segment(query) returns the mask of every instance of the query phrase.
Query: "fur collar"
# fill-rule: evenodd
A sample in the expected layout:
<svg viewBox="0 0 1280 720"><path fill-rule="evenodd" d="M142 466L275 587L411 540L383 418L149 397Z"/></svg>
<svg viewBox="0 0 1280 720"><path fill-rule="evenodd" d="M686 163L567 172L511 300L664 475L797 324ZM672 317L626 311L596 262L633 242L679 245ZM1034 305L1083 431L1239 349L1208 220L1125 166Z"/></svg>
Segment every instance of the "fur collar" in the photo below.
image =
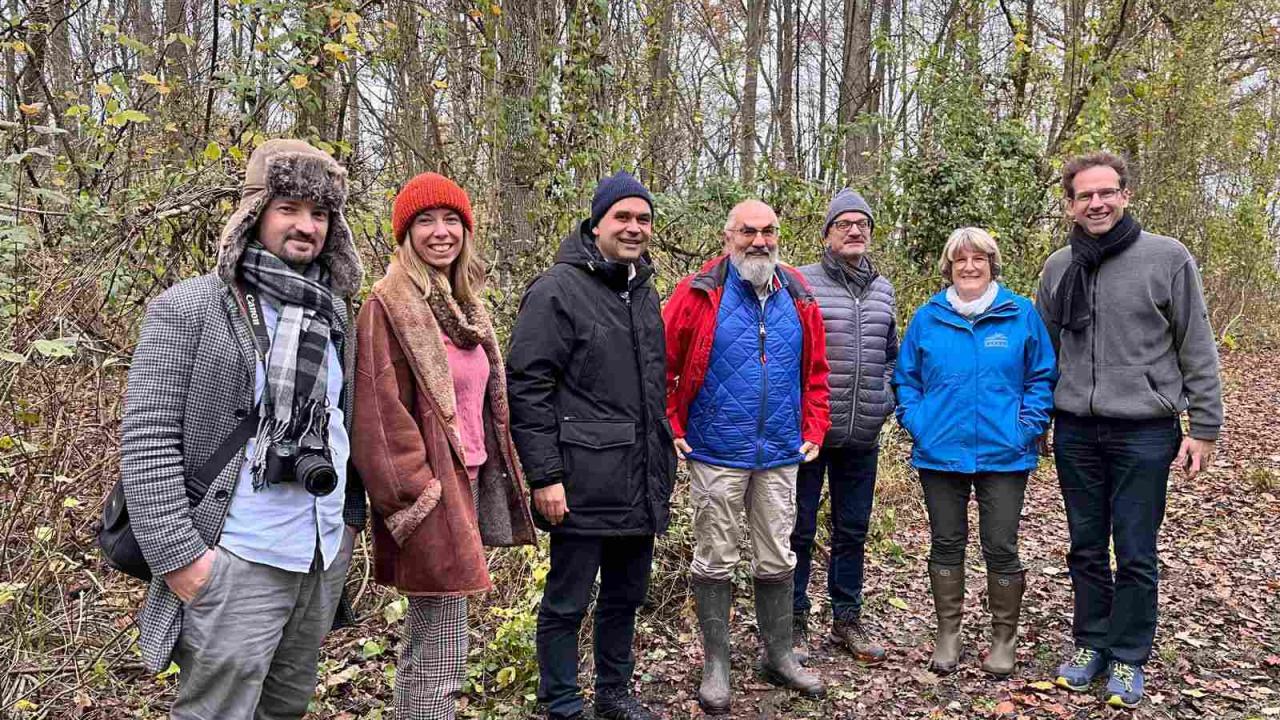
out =
<svg viewBox="0 0 1280 720"><path fill-rule="evenodd" d="M462 446L457 426L454 388L440 327L426 300L421 289L393 258L384 278L374 284L371 293L382 305L386 312L396 339L408 358L418 386L431 401L459 458L463 457ZM480 343L490 362L490 374L487 386L487 394L493 418L500 430L507 427L509 415L506 388L505 371L495 332L488 314L482 304L477 304L475 323L481 337Z"/></svg>

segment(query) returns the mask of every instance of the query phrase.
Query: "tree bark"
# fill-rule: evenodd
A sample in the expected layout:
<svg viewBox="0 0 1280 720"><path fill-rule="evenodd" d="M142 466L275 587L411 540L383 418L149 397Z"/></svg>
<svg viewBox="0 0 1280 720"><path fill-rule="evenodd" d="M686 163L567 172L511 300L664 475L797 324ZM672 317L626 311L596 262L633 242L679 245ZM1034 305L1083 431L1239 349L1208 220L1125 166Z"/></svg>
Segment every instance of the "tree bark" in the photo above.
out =
<svg viewBox="0 0 1280 720"><path fill-rule="evenodd" d="M745 73L742 96L739 156L742 182L746 185L753 184L755 177L755 153L757 141L757 115L758 73L764 33L764 26L767 10L768 0L747 0L747 25L745 55Z"/></svg>
<svg viewBox="0 0 1280 720"><path fill-rule="evenodd" d="M501 28L498 44L501 66L496 90L500 92L498 126L495 136L501 139L494 148L498 202L499 227L503 229L504 236L512 241L517 254L529 253L536 247L536 233L531 219L535 206L535 183L538 171L537 154L532 146L533 130L533 101L540 72L539 61L542 51L542 22L544 9L542 0L516 0L505 4L500 18Z"/></svg>
<svg viewBox="0 0 1280 720"><path fill-rule="evenodd" d="M871 174L869 134L865 128L855 126L859 116L868 106L870 98L871 47L872 0L844 0L844 44L839 98L838 117L842 134L842 166L847 182L860 182Z"/></svg>
<svg viewBox="0 0 1280 720"><path fill-rule="evenodd" d="M641 169L642 179L651 191L663 191L673 179L674 166L671 150L673 143L672 133L675 127L672 121L674 85L671 64L672 44L674 40L674 0L658 0L658 17L653 26L657 33L649 38L648 47L651 90L645 126L648 136L645 160Z"/></svg>
<svg viewBox="0 0 1280 720"><path fill-rule="evenodd" d="M797 66L794 7L790 0L782 0L778 34L779 80L779 100L777 110L783 169L789 173L795 173L797 163L796 154L795 123L793 113L795 90L795 78Z"/></svg>

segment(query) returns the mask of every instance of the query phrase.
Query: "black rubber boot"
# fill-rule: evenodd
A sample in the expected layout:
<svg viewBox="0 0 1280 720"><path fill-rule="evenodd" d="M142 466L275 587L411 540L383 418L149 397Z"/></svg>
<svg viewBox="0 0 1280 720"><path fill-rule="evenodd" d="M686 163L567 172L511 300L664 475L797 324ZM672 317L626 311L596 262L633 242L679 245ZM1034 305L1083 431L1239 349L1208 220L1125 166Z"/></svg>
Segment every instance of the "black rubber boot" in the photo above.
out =
<svg viewBox="0 0 1280 720"><path fill-rule="evenodd" d="M804 666L810 658L808 613L803 611L793 613L793 654L797 662Z"/></svg>
<svg viewBox="0 0 1280 720"><path fill-rule="evenodd" d="M719 581L693 576L691 583L695 602L696 612L701 631L704 655L702 677L698 693L698 702L703 711L709 715L727 714L731 708L730 669L729 618L732 590L730 580Z"/></svg>
<svg viewBox="0 0 1280 720"><path fill-rule="evenodd" d="M793 653L793 575L789 573L781 579L765 581L757 578L754 584L757 621L764 653L760 671L764 679L772 684L792 689L810 697L822 697L825 693L825 687L821 679L805 670L796 660Z"/></svg>
<svg viewBox="0 0 1280 720"><path fill-rule="evenodd" d="M931 563L929 567L932 594L937 618L937 632L934 651L930 664L930 669L941 674L951 673L957 668L960 654L960 632L962 620L965 589L965 571L963 565L951 566L935 565Z"/></svg>
<svg viewBox="0 0 1280 720"><path fill-rule="evenodd" d="M1025 584L1025 572L1005 574L987 572L988 594L988 607L991 614L991 648L981 667L984 671L999 678L1005 678L1012 674L1016 666L1017 629Z"/></svg>

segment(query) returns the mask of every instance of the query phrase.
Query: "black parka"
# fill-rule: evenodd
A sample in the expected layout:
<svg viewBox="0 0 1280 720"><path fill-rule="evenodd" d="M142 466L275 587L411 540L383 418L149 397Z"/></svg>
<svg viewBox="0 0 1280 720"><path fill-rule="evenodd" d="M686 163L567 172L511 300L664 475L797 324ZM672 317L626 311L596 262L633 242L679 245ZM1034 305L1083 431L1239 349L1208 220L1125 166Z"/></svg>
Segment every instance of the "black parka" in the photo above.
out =
<svg viewBox="0 0 1280 720"><path fill-rule="evenodd" d="M604 261L585 222L563 240L553 266L533 281L524 295L512 335L507 364L512 433L528 483L534 489L563 482L569 511L561 525L553 527L534 510L534 522L543 530L588 535L637 535L665 532L676 463L670 429L665 418L665 341L658 294L652 281L653 267L647 260L636 265L634 277L629 278L629 265Z"/></svg>

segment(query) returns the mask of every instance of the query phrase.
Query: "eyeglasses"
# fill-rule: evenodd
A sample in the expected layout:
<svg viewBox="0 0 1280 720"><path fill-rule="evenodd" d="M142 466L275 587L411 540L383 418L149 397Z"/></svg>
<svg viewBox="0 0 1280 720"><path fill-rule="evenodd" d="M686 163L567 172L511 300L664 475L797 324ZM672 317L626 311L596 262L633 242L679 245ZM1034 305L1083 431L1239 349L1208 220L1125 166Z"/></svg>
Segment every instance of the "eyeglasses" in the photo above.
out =
<svg viewBox="0 0 1280 720"><path fill-rule="evenodd" d="M840 232L846 232L855 226L862 232L866 232L870 226L870 222L864 218L857 220L839 220L833 223L831 227Z"/></svg>
<svg viewBox="0 0 1280 720"><path fill-rule="evenodd" d="M772 239L778 237L779 227L771 225L763 228L757 228L749 226L742 226L735 231L748 239L754 240L758 235L767 239Z"/></svg>
<svg viewBox="0 0 1280 720"><path fill-rule="evenodd" d="M1113 200L1124 191L1119 188L1108 188L1095 191L1088 191L1075 193L1074 198L1075 202L1090 203L1095 196L1101 201L1106 202Z"/></svg>

